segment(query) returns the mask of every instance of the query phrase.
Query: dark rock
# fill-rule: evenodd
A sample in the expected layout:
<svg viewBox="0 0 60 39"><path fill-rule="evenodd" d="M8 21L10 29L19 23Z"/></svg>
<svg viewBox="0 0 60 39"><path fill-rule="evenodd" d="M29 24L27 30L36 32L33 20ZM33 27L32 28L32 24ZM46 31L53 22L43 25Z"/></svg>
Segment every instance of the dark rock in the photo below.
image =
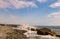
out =
<svg viewBox="0 0 60 39"><path fill-rule="evenodd" d="M60 35L56 35L56 37L60 37Z"/></svg>
<svg viewBox="0 0 60 39"><path fill-rule="evenodd" d="M43 28L41 29L35 29L37 30L37 34L40 35L47 35L56 36L56 33L47 28Z"/></svg>
<svg viewBox="0 0 60 39"><path fill-rule="evenodd" d="M31 31L36 31L36 29L32 28L31 27Z"/></svg>

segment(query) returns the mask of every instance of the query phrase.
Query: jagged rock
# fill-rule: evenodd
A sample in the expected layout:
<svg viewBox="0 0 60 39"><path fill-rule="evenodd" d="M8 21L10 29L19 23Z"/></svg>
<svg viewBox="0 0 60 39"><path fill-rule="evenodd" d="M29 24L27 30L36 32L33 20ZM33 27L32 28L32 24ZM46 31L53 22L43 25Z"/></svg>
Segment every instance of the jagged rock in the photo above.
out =
<svg viewBox="0 0 60 39"><path fill-rule="evenodd" d="M13 27L7 26L0 26L0 39L28 39L23 33L27 32L25 31L24 31L11 28Z"/></svg>
<svg viewBox="0 0 60 39"><path fill-rule="evenodd" d="M31 31L36 31L36 29L32 28L31 27Z"/></svg>
<svg viewBox="0 0 60 39"><path fill-rule="evenodd" d="M60 37L60 35L56 35L56 37Z"/></svg>
<svg viewBox="0 0 60 39"><path fill-rule="evenodd" d="M40 35L47 35L56 36L56 33L47 28L43 28L41 29L35 29L37 30L37 34Z"/></svg>

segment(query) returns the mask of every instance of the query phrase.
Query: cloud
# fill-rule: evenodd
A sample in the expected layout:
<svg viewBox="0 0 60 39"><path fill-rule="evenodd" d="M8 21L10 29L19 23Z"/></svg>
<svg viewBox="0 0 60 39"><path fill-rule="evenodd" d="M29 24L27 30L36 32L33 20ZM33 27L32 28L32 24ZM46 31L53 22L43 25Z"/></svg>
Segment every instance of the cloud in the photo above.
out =
<svg viewBox="0 0 60 39"><path fill-rule="evenodd" d="M58 12L51 13L47 16L49 17L56 18L60 18L60 11L56 11Z"/></svg>
<svg viewBox="0 0 60 39"><path fill-rule="evenodd" d="M12 7L17 9L21 8L30 7L37 7L37 5L32 1L20 0L0 0L0 8L12 8Z"/></svg>
<svg viewBox="0 0 60 39"><path fill-rule="evenodd" d="M10 15L9 17L13 19L16 19L18 17L14 15Z"/></svg>
<svg viewBox="0 0 60 39"><path fill-rule="evenodd" d="M48 15L47 19L48 17L47 21L48 19L48 24L51 25L60 26L60 11L56 11L58 12L54 12L49 14Z"/></svg>
<svg viewBox="0 0 60 39"><path fill-rule="evenodd" d="M48 0L36 0L42 3L46 2Z"/></svg>
<svg viewBox="0 0 60 39"><path fill-rule="evenodd" d="M4 8L9 7L9 4L2 0L0 0L0 8Z"/></svg>
<svg viewBox="0 0 60 39"><path fill-rule="evenodd" d="M55 8L60 7L60 0L58 0L58 1L50 5L49 7Z"/></svg>

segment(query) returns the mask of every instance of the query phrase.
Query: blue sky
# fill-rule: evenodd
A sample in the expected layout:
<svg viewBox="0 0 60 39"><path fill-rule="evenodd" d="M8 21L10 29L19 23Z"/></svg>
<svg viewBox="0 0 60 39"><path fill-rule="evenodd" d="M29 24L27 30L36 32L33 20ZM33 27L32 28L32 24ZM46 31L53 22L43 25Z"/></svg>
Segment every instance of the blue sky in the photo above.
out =
<svg viewBox="0 0 60 39"><path fill-rule="evenodd" d="M38 25L60 25L59 22L60 24L60 0L0 0L0 23L13 24L25 24Z"/></svg>

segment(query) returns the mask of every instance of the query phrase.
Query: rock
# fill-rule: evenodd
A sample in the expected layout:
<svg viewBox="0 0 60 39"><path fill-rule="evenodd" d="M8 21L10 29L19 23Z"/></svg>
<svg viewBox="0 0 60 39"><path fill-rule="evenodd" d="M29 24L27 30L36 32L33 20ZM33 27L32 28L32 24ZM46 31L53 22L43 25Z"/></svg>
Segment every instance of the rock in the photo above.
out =
<svg viewBox="0 0 60 39"><path fill-rule="evenodd" d="M60 35L56 35L56 37L60 37Z"/></svg>
<svg viewBox="0 0 60 39"><path fill-rule="evenodd" d="M31 31L36 31L36 29L32 28L31 27Z"/></svg>
<svg viewBox="0 0 60 39"><path fill-rule="evenodd" d="M0 26L0 39L28 39L23 33L27 32L25 31L24 31L11 28L13 27L7 26Z"/></svg>
<svg viewBox="0 0 60 39"><path fill-rule="evenodd" d="M40 35L47 35L56 36L56 33L47 28L43 28L41 29L35 29L37 30L37 34Z"/></svg>
<svg viewBox="0 0 60 39"><path fill-rule="evenodd" d="M52 31L48 33L50 34L48 35L54 36L58 35L54 32Z"/></svg>
<svg viewBox="0 0 60 39"><path fill-rule="evenodd" d="M37 30L37 34L44 35L48 35L48 33L46 32L50 31L50 30L46 28L41 28L43 29L35 29Z"/></svg>

